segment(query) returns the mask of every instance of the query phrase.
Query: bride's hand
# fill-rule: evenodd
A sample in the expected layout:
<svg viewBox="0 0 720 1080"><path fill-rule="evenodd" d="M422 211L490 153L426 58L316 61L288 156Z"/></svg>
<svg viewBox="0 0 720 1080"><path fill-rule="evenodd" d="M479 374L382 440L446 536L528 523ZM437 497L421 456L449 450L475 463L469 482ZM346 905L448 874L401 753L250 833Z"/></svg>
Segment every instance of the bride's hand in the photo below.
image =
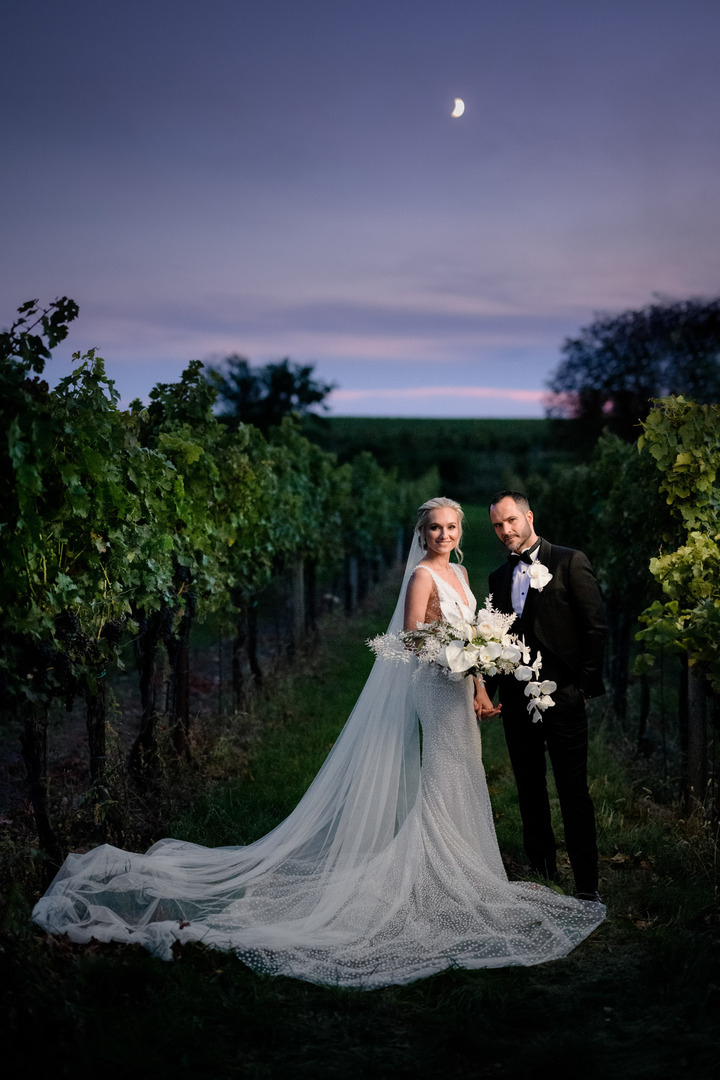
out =
<svg viewBox="0 0 720 1080"><path fill-rule="evenodd" d="M485 720L499 715L501 711L501 705L494 706L483 683L475 678L476 690L474 700L474 707L476 715L479 720Z"/></svg>

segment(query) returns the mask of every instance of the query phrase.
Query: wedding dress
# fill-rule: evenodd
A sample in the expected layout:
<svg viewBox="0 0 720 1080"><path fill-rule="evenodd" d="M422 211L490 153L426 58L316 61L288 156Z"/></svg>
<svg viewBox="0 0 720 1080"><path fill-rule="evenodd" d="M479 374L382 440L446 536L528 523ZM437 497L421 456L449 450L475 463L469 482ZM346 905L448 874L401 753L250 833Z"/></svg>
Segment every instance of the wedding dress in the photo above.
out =
<svg viewBox="0 0 720 1080"><path fill-rule="evenodd" d="M404 665L378 659L352 713L327 760L295 810L274 831L245 847L206 848L179 840L163 839L141 855L104 845L85 854L69 856L32 916L47 931L85 943L92 939L138 943L163 959L172 959L174 947L193 941L234 952L253 969L321 983L366 989L410 982L451 967L473 968L536 964L565 956L604 920L605 906L568 897L531 882L508 882L498 847L481 755L481 736L472 705L472 679L450 681L437 666L412 660ZM475 599L458 571L463 596L433 572L435 615L475 611ZM407 581L423 554L416 533L390 631L401 629Z"/></svg>

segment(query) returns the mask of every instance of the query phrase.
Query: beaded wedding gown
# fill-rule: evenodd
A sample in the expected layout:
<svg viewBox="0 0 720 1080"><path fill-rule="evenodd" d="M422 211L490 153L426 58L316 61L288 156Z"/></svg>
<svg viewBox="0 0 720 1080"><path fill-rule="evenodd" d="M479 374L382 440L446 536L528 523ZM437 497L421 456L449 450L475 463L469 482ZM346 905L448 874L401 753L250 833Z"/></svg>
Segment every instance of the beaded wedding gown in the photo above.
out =
<svg viewBox="0 0 720 1080"><path fill-rule="evenodd" d="M500 856L481 756L481 735L472 707L472 680L450 681L437 667L412 660L406 665L377 660L359 700L325 763L296 809L273 831L250 846L211 849L178 840L164 839L141 855L106 845L68 858L32 916L45 929L83 943L93 939L141 944L161 958L172 959L174 947L193 941L234 952L253 969L322 983L365 989L407 983L451 967L473 968L536 964L565 956L604 920L602 904L576 900L531 882L509 882ZM457 591L435 574L429 618L456 612L460 599ZM407 581L422 554L416 536L390 630L400 629ZM465 594L464 614L472 614L476 603L461 574L457 575Z"/></svg>

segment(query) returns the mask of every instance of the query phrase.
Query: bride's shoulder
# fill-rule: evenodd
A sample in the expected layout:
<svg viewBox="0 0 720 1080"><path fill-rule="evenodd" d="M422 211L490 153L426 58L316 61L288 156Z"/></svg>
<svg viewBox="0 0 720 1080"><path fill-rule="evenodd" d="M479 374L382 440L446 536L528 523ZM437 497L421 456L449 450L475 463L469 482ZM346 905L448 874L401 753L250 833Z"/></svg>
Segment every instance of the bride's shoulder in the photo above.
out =
<svg viewBox="0 0 720 1080"><path fill-rule="evenodd" d="M432 568L423 562L417 564L409 578L408 587L414 589L431 590L435 585L435 576ZM420 573L417 571L426 571L426 573Z"/></svg>

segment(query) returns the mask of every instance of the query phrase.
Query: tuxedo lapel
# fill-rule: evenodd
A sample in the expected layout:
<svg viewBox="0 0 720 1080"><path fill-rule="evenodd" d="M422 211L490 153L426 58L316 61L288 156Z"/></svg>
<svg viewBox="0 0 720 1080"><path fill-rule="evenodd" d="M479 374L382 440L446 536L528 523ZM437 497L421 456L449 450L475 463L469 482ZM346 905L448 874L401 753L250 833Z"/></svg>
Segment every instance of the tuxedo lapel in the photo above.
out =
<svg viewBox="0 0 720 1080"><path fill-rule="evenodd" d="M529 627L532 626L535 615L535 611L537 598L537 591L530 586L528 589L521 617L524 624Z"/></svg>
<svg viewBox="0 0 720 1080"><path fill-rule="evenodd" d="M540 591L530 586L528 590L523 612L523 620L528 627L532 627L536 618L538 606L542 603ZM538 551L538 562L549 567L552 552L551 545L543 539L541 539Z"/></svg>
<svg viewBox="0 0 720 1080"><path fill-rule="evenodd" d="M538 613L538 609L542 602L542 598L539 590L529 586L522 615L522 621L524 626L529 630L533 629ZM538 553L538 562L548 567L552 559L552 547L548 542L541 538Z"/></svg>
<svg viewBox="0 0 720 1080"><path fill-rule="evenodd" d="M543 602L540 589L534 589L530 586L525 604L525 609L522 615L529 626L533 625L536 618L538 618L539 609ZM545 566L552 573L553 569L551 565L554 561L553 556L553 545L548 543L547 540L541 539L538 551L538 562Z"/></svg>
<svg viewBox="0 0 720 1080"><path fill-rule="evenodd" d="M552 573L552 568L550 564L554 561L553 557L552 546L549 542L542 538L541 537L538 552L538 561L547 567Z"/></svg>
<svg viewBox="0 0 720 1080"><path fill-rule="evenodd" d="M511 614L513 610L512 603L512 568L508 561L500 570L501 580L501 594L497 599L497 605L504 611Z"/></svg>

